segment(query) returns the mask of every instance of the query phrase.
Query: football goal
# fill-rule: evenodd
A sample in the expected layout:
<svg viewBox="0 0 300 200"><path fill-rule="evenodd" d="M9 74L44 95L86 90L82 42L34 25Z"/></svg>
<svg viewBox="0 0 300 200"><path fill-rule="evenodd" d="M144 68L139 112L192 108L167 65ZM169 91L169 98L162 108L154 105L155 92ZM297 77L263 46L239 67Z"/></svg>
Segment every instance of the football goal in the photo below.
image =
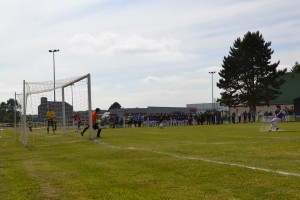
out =
<svg viewBox="0 0 300 200"><path fill-rule="evenodd" d="M23 92L15 96L20 105L18 111L16 112L20 114L19 121L15 123L15 127L19 128L21 132L20 140L26 145L31 141L33 141L35 134L63 135L66 136L70 132L78 132L82 126L86 126L88 122L91 122L92 105L91 104L91 81L90 74L88 74L83 76L64 79L54 81L30 82L23 81ZM91 125L90 128L90 139L93 140L93 130ZM51 122L49 125L49 115L51 115ZM48 114L51 110L52 114Z"/></svg>

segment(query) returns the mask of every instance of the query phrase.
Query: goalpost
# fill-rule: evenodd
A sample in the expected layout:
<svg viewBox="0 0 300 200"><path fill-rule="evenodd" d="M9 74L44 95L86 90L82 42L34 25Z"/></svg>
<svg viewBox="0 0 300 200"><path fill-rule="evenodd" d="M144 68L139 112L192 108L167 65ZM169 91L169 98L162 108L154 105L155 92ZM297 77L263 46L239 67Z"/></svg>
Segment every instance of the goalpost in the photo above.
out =
<svg viewBox="0 0 300 200"><path fill-rule="evenodd" d="M46 113L50 107L56 114L54 129L53 134L60 134L67 135L67 130L70 129L76 133L74 134L79 134L79 132L75 132L74 125L73 117L75 113L80 114L80 120L77 128L86 126L89 121L90 140L93 140L92 115L91 90L91 81L90 74L88 74L83 76L59 80L54 81L32 82L27 82L23 81L23 93L15 95L21 107L18 113L20 114L20 122L15 122L15 127L19 127L21 131L21 139L24 145L28 145L28 138L34 140L34 135L38 132L43 134L47 134L46 128L48 124L46 117ZM51 130L48 134L52 134Z"/></svg>

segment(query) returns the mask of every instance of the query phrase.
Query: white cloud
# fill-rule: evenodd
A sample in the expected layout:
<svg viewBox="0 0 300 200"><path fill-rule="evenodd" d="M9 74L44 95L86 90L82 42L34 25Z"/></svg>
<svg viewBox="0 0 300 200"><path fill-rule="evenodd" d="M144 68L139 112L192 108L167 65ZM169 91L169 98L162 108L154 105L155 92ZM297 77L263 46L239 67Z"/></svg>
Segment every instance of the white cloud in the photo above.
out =
<svg viewBox="0 0 300 200"><path fill-rule="evenodd" d="M143 79L142 78L142 82L147 83L161 83L162 81L162 79L158 77L150 76L147 77Z"/></svg>
<svg viewBox="0 0 300 200"><path fill-rule="evenodd" d="M68 42L72 49L82 54L94 54L103 56L124 55L137 55L142 56L149 59L154 57L160 60L184 60L188 56L181 52L180 41L172 39L156 39L146 38L139 35L124 35L108 32L100 33L100 34L96 36L86 33L74 35Z"/></svg>

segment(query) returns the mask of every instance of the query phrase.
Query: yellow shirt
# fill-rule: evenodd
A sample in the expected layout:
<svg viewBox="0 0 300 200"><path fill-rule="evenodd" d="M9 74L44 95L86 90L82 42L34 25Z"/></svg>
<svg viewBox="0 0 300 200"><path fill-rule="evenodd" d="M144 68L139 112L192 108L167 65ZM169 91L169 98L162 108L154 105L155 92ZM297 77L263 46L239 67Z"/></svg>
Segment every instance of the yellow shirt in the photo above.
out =
<svg viewBox="0 0 300 200"><path fill-rule="evenodd" d="M54 120L56 116L55 117L55 112L53 111L47 111L46 116L47 119L50 120Z"/></svg>

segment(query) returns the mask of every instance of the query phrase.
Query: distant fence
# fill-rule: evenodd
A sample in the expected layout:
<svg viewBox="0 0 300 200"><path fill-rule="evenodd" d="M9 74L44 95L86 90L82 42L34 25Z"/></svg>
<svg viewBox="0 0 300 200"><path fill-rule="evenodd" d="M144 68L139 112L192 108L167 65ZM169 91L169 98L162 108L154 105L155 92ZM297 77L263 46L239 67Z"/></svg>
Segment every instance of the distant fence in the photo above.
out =
<svg viewBox="0 0 300 200"><path fill-rule="evenodd" d="M296 122L297 121L300 121L300 114L296 114L294 118Z"/></svg>
<svg viewBox="0 0 300 200"><path fill-rule="evenodd" d="M14 127L14 123L0 123L0 127Z"/></svg>
<svg viewBox="0 0 300 200"><path fill-rule="evenodd" d="M295 115L286 115L284 121L288 122L291 121L298 121L300 120L300 116L298 115L299 116ZM258 122L271 122L271 120L275 117L273 116L258 116L257 119Z"/></svg>

